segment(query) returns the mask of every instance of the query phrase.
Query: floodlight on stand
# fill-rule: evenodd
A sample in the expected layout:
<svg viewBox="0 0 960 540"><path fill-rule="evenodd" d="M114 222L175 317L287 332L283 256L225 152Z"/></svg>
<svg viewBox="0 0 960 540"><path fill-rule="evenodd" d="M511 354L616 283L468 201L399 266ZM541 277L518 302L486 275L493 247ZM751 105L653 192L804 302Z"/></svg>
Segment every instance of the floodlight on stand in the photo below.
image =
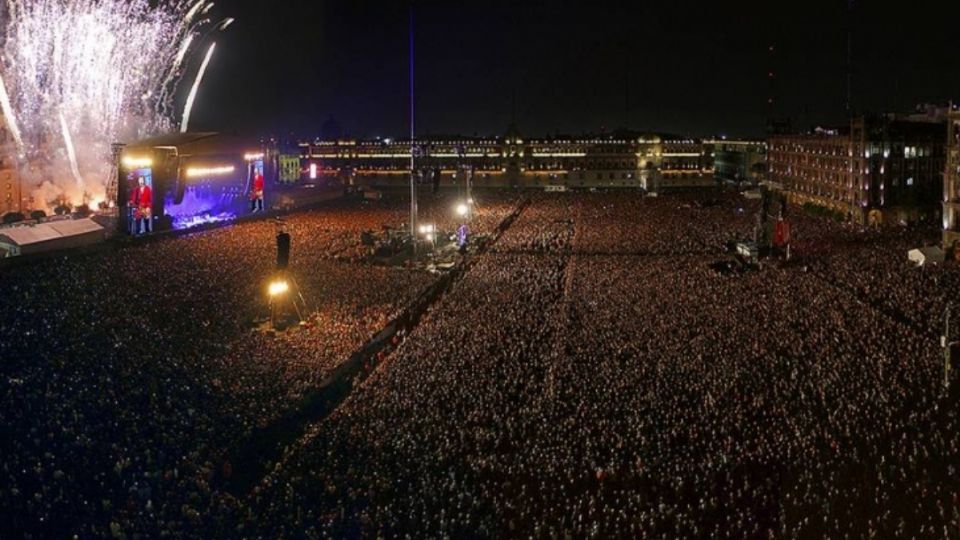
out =
<svg viewBox="0 0 960 540"><path fill-rule="evenodd" d="M280 295L286 293L289 289L289 284L284 280L277 280L270 283L268 287L268 292L271 297Z"/></svg>

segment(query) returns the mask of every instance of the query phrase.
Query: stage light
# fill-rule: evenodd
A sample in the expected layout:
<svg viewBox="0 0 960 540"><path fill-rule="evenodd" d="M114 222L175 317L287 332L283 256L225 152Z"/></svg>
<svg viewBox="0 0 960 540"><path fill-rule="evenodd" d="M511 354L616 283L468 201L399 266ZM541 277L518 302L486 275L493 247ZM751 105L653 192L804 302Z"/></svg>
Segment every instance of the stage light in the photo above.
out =
<svg viewBox="0 0 960 540"><path fill-rule="evenodd" d="M289 290L289 285L286 281L278 280L270 283L268 287L268 292L270 296L276 296L285 293Z"/></svg>
<svg viewBox="0 0 960 540"><path fill-rule="evenodd" d="M457 214L462 217L462 216L466 216L469 210L468 206L462 203L457 205L456 210Z"/></svg>
<svg viewBox="0 0 960 540"><path fill-rule="evenodd" d="M127 156L122 159L122 163L125 168L132 169L144 168L152 166L152 159L145 157L133 157Z"/></svg>
<svg viewBox="0 0 960 540"><path fill-rule="evenodd" d="M426 225L421 225L419 228L419 232L424 235L428 235L432 233L434 230L434 225L430 224L424 224Z"/></svg>
<svg viewBox="0 0 960 540"><path fill-rule="evenodd" d="M230 166L226 166L203 168L188 168L185 175L189 178L228 174L234 172L235 167L231 165Z"/></svg>

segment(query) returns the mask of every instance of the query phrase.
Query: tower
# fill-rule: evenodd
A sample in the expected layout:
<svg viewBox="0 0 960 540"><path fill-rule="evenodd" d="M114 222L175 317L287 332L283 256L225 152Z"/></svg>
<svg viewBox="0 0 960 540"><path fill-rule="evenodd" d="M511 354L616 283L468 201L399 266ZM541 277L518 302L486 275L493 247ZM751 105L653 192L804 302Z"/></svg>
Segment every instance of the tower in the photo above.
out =
<svg viewBox="0 0 960 540"><path fill-rule="evenodd" d="M960 245L960 110L951 104L948 114L948 128L943 189L942 218L943 233L942 240L942 247L946 250L956 250Z"/></svg>
<svg viewBox="0 0 960 540"><path fill-rule="evenodd" d="M3 112L0 110L0 216L9 212L23 212L22 188L17 165L17 150L13 135L9 132Z"/></svg>

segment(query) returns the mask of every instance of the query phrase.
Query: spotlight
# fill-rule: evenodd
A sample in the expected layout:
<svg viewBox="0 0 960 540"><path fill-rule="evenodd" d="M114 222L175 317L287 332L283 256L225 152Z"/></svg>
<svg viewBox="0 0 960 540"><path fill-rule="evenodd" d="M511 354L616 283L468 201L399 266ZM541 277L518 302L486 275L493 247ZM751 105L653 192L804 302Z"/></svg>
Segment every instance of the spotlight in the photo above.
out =
<svg viewBox="0 0 960 540"><path fill-rule="evenodd" d="M152 166L152 160L147 157L135 157L127 156L122 159L122 164L125 168L129 169L146 168Z"/></svg>
<svg viewBox="0 0 960 540"><path fill-rule="evenodd" d="M456 213L460 216L466 216L469 210L468 206L462 203L457 205L456 209Z"/></svg>
<svg viewBox="0 0 960 540"><path fill-rule="evenodd" d="M270 283L268 287L268 292L270 296L276 296L285 293L289 290L289 285L286 281L278 280Z"/></svg>

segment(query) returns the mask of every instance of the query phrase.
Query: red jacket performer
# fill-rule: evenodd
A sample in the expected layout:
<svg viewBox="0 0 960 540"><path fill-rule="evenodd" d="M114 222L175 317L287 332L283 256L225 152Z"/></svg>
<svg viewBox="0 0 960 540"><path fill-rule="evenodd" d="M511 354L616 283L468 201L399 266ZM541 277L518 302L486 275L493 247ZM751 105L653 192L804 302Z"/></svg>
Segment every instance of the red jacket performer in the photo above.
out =
<svg viewBox="0 0 960 540"><path fill-rule="evenodd" d="M138 185L132 194L130 204L134 209L134 218L136 221L136 233L140 234L151 231L151 220L152 192L150 186L146 184L145 177L138 177Z"/></svg>
<svg viewBox="0 0 960 540"><path fill-rule="evenodd" d="M251 204L253 212L263 211L263 202L264 180L263 175L258 172L254 172L253 187L251 194Z"/></svg>

